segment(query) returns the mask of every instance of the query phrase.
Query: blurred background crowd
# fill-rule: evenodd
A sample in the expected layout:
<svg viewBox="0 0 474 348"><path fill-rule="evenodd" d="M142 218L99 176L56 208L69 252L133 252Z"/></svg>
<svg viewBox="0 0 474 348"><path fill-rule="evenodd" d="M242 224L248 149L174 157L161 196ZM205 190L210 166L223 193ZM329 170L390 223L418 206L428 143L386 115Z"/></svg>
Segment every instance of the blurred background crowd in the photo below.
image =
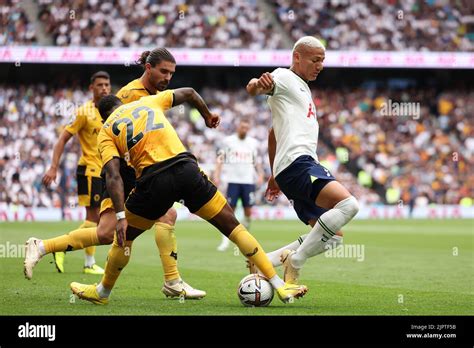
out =
<svg viewBox="0 0 474 348"><path fill-rule="evenodd" d="M331 0L306 1L300 0L123 0L108 1L89 0L0 0L0 45L151 47L223 48L266 49L290 49L296 39L304 35L318 36L330 50L445 51L474 51L474 2L467 0L375 0L371 1ZM416 84L391 87L385 82L382 88L359 81L356 85L348 75L344 83L328 85L311 84L320 130L318 154L322 163L363 203L451 204L462 204L474 196L474 128L469 116L474 114L473 88ZM75 109L91 97L82 82L55 78L48 82L17 82L14 78L0 83L0 204L42 207L74 206L77 200L75 174L80 148L77 139L67 145L57 181L49 190L41 185L41 179L50 163L53 146L63 128L74 116ZM168 115L187 147L196 154L203 168L213 176L220 139L234 132L239 119L243 117L253 120L249 135L261 141L260 154L267 179L270 174L266 142L271 116L265 97L250 98L238 84L235 70L224 77L227 82L198 89L213 111L221 115L222 121L218 130L207 130L197 111L186 107L171 110ZM391 102L412 104L420 112L393 117L382 112ZM264 204L265 185L260 185L256 196L258 204ZM380 75L381 80L394 79L397 73ZM272 204L289 205L285 196ZM202 77L198 66L190 75Z"/></svg>
<svg viewBox="0 0 474 348"><path fill-rule="evenodd" d="M464 116L474 113L474 93L463 90L437 92L433 89L395 90L365 89L359 87L351 89L313 89L320 130L318 153L320 160L363 203L396 203L400 200L406 202L418 198L418 204L438 203L445 204L458 204L465 197L474 196L474 127ZM45 207L76 203L75 168L81 151L76 139L67 146L58 182L48 190L41 185L41 179L50 164L52 149L62 128L74 115L74 110L91 96L81 88L52 88L40 83L40 85L14 86L0 85L0 112L2 116L0 130L0 169L1 175L0 202ZM249 97L244 90L223 90L206 88L200 92L213 111L221 115L222 121L218 130L207 129L197 110L188 107L171 109L167 115L185 144L198 158L203 169L212 176L216 163L220 141L226 135L232 134L241 117L253 120L249 134L260 141L260 154L267 178L270 174L266 141L271 122L271 115L264 96L257 98ZM384 116L380 111L389 99L416 101L420 106L420 115ZM260 186L257 193L257 203L264 204L265 185ZM276 204L288 204L286 198L282 197Z"/></svg>
<svg viewBox="0 0 474 348"><path fill-rule="evenodd" d="M342 50L474 51L474 3L469 0L379 0L365 1L343 0L268 0L264 1L250 0L120 0L110 1L88 0L40 0L36 1L2 0L0 45L33 44L63 46L103 46L126 47L155 45L168 47L211 48L284 49L290 48L293 42L304 35L313 35L322 39L330 50Z"/></svg>

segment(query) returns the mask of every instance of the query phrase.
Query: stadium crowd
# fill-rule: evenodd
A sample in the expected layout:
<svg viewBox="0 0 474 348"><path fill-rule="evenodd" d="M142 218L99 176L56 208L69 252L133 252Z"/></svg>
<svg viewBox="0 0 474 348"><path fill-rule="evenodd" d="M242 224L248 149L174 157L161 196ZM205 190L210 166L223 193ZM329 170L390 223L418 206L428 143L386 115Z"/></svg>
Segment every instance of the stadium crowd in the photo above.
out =
<svg viewBox="0 0 474 348"><path fill-rule="evenodd" d="M123 47L152 45L157 46L197 48L238 48L245 47L251 49L274 48L281 47L281 36L273 30L268 18L257 6L256 1L237 0L231 1L212 0L208 1L191 0L186 2L178 0L156 1L152 0L136 1L102 1L94 0L73 2L66 0L57 1L41 0L40 18L58 46L78 45Z"/></svg>
<svg viewBox="0 0 474 348"><path fill-rule="evenodd" d="M473 92L459 91L437 94L431 89L395 91L356 88L348 90L313 90L320 127L320 137L318 152L320 159L333 173L363 203L381 203L385 199L391 203L418 198L418 204L432 202L450 204L458 204L461 198L474 196L474 174L469 169L474 165L474 129L464 117L474 112ZM46 207L77 204L75 170L80 151L77 141L71 142L66 149L57 183L48 190L41 185L41 178L49 166L53 146L62 128L74 115L74 109L90 97L79 88L52 88L42 84L14 87L0 84L0 204ZM244 117L253 120L249 135L261 140L260 155L268 178L270 173L267 156L266 139L271 122L270 113L264 97L250 99L244 91L228 91L206 89L201 92L213 111L221 115L222 121L218 130L207 129L197 110L178 107L171 110L167 115L188 148L196 154L204 170L211 174L215 167L220 140L234 131L237 119ZM420 103L420 115L382 116L381 109L388 100ZM257 192L257 202L263 205L266 185L261 185ZM383 186L387 197L379 196L372 188L375 182ZM350 172L344 164L357 163L359 173ZM287 199L282 195L275 204L288 205Z"/></svg>
<svg viewBox="0 0 474 348"><path fill-rule="evenodd" d="M427 1L409 0L404 1L392 0L356 1L344 0L311 1L299 0L273 0L277 17L283 24L284 29L295 40L305 35L312 35L322 38L327 44L328 49L335 50L399 50L422 51L474 51L474 30L472 16L474 9L471 2L465 1L431 0Z"/></svg>
<svg viewBox="0 0 474 348"><path fill-rule="evenodd" d="M474 36L473 5L469 1L439 0L418 1L376 0L370 2L346 0L305 1L301 0L267 0L264 7L255 0L236 0L232 1L204 0L143 0L137 1L123 0L109 1L87 0L39 0L37 4L37 16L46 33L56 46L111 46L115 47L156 46L198 48L245 48L250 50L289 48L289 43L305 35L313 35L321 38L330 50L393 50L432 51L474 51ZM36 41L34 27L29 21L18 0L2 1L1 12L2 33L0 37L0 44L30 44Z"/></svg>
<svg viewBox="0 0 474 348"><path fill-rule="evenodd" d="M28 45L36 42L36 38L35 27L28 18L24 10L20 5L20 1L16 0L4 0L0 2L0 46L15 45Z"/></svg>

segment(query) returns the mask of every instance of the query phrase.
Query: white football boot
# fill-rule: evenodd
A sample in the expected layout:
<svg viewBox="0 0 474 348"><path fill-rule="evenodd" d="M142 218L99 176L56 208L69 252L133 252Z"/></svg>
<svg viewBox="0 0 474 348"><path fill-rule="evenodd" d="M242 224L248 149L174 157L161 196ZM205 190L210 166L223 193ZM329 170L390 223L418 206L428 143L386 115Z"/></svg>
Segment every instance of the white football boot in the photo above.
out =
<svg viewBox="0 0 474 348"><path fill-rule="evenodd" d="M26 249L26 254L24 262L24 274L27 279L32 279L33 273L33 269L42 257L40 250L39 243L42 240L33 237L28 239L25 245Z"/></svg>
<svg viewBox="0 0 474 348"><path fill-rule="evenodd" d="M181 297L187 299L200 299L206 296L206 292L201 290L195 289L191 286L182 280L179 281L179 282L173 285L169 285L165 283L163 286L162 291L167 297Z"/></svg>

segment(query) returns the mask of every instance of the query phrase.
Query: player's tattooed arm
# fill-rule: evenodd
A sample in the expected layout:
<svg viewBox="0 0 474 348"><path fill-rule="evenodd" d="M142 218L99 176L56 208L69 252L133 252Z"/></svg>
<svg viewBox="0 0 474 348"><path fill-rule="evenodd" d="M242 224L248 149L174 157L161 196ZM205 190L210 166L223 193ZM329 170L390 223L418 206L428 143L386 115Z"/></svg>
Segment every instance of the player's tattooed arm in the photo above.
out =
<svg viewBox="0 0 474 348"><path fill-rule="evenodd" d="M116 213L123 212L125 211L124 202L124 192L123 181L120 175L120 161L118 158L114 158L107 162L104 168L106 173L106 185L107 191L113 203ZM121 247L126 238L127 220L124 218L117 220L117 235L118 243Z"/></svg>
<svg viewBox="0 0 474 348"><path fill-rule="evenodd" d="M270 72L266 72L261 75L260 79L254 78L249 81L246 88L248 93L252 96L263 94L272 94L275 87L275 83L272 76Z"/></svg>
<svg viewBox="0 0 474 348"><path fill-rule="evenodd" d="M215 128L219 125L220 121L220 117L216 114L211 113L207 105L200 95L192 88L188 87L184 88L174 89L173 107L182 103L187 102L198 110L203 117L205 121L207 127L211 128Z"/></svg>

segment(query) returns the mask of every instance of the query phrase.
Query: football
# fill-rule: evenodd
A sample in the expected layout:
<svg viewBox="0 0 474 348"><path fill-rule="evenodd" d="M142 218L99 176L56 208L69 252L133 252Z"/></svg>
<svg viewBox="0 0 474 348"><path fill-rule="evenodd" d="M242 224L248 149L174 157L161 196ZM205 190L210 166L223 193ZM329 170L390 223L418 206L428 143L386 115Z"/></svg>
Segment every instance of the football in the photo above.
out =
<svg viewBox="0 0 474 348"><path fill-rule="evenodd" d="M266 277L256 274L250 274L243 278L240 282L238 288L238 295L241 302L244 306L251 307L263 307L268 306L271 302L273 298L274 294L274 290L272 286Z"/></svg>

